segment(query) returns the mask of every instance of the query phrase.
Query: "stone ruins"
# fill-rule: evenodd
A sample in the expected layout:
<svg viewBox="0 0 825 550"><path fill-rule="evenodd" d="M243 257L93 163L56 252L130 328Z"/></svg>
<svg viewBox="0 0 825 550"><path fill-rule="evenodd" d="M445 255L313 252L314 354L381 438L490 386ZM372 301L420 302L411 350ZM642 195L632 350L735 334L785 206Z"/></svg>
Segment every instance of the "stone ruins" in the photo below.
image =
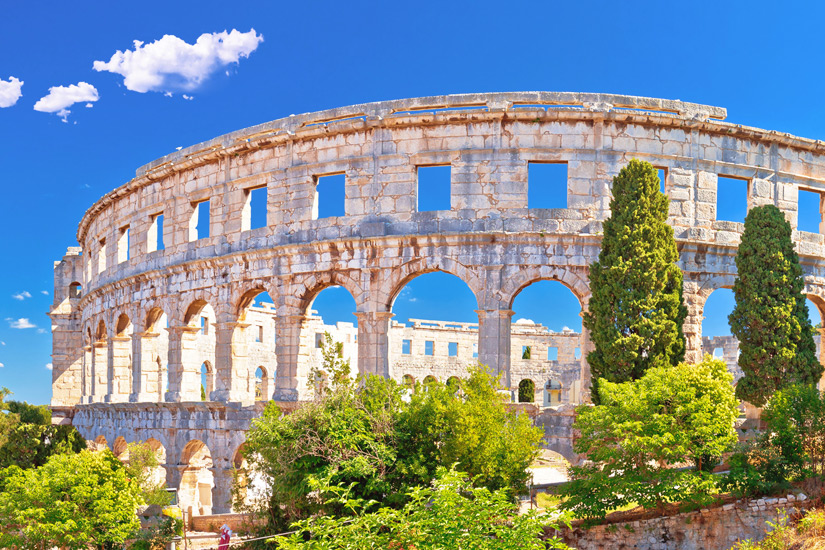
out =
<svg viewBox="0 0 825 550"><path fill-rule="evenodd" d="M588 267L598 256L602 223L609 214L611 179L633 157L660 167L683 269L688 361L699 361L704 350L721 349L728 364L735 363L735 342L702 341L703 306L714 289L731 288L735 275L734 257L744 224L717 218L717 200L739 185L742 208L769 203L780 207L796 230L800 190L825 194L825 143L724 122L724 108L668 100L600 94L529 92L443 96L363 104L285 118L245 129L173 153L139 169L135 178L102 197L81 217L75 246L55 265L55 297L51 312L53 340L53 408L55 416L74 424L87 439L123 454L126 441L149 441L161 457L168 486L179 488L181 504L196 514L229 511L232 468L240 463L246 429L268 398L279 401L286 410L311 396L305 377L318 358L318 334L333 332L359 372L389 376L409 384L461 375L468 362L479 361L497 371L515 398L522 380L534 380L536 403L549 432L547 446L569 456L562 429L550 426L554 410L567 410L589 393L588 333L551 333L539 325L513 323L512 302L523 289L539 280L561 281L587 310L589 298ZM393 319L393 303L406 283L432 270L454 274L470 288L477 302L478 324ZM806 277L808 296L821 311L825 306L825 242L821 231L793 233ZM311 309L315 296L330 285L346 288L356 303L357 327L342 323L330 328ZM531 167L541 164L564 165L567 185L552 208L534 199ZM449 199L439 210L419 211L418 174L432 166L449 167L444 190ZM343 187L337 216L321 217L331 196L321 191L337 175ZM265 221L255 221L254 208L265 210ZM255 300L266 291L273 304ZM201 401L201 380L205 380L206 401Z"/></svg>

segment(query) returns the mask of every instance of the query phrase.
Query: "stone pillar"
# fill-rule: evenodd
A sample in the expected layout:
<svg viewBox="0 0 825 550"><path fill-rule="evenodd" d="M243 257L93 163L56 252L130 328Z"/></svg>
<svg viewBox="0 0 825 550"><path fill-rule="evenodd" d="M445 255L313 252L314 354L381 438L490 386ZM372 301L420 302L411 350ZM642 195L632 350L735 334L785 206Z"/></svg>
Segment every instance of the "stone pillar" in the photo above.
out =
<svg viewBox="0 0 825 550"><path fill-rule="evenodd" d="M293 313L284 315L278 315L275 320L277 337L276 350L277 364L275 390L272 399L279 401L295 401L299 398L298 377L298 368L301 330L305 319L304 313Z"/></svg>
<svg viewBox="0 0 825 550"><path fill-rule="evenodd" d="M215 369L216 373L215 390L209 395L210 401L239 402L250 405L254 400L254 394L250 396L249 391L249 378L248 353L245 329L250 325L245 323L231 322L216 323Z"/></svg>
<svg viewBox="0 0 825 550"><path fill-rule="evenodd" d="M89 402L94 403L103 402L105 398L108 386L107 378L108 374L108 345L106 341L97 341L93 343L92 355L91 382L91 393Z"/></svg>
<svg viewBox="0 0 825 550"><path fill-rule="evenodd" d="M212 504L212 514L223 514L232 512L232 489L234 481L234 468L224 468L215 466L212 470L214 483L212 494L213 503Z"/></svg>
<svg viewBox="0 0 825 550"><path fill-rule="evenodd" d="M93 348L90 344L83 347L83 360L81 380L82 388L81 403L91 403L93 368Z"/></svg>
<svg viewBox="0 0 825 550"><path fill-rule="evenodd" d="M686 346L685 361L688 363L699 363L702 359L703 355L702 336L701 330L702 326L704 304L707 297L701 295L699 289L699 284L691 281L685 280L683 284L683 298L687 311L687 315L683 324L683 330L686 341Z"/></svg>
<svg viewBox="0 0 825 550"><path fill-rule="evenodd" d="M168 327L169 339L169 359L168 366L169 388L164 399L169 402L200 401L200 386L197 360L193 357L197 352L197 335L199 328L186 325L175 327Z"/></svg>
<svg viewBox="0 0 825 550"><path fill-rule="evenodd" d="M825 328L818 329L820 337L819 356L820 363L825 364ZM824 373L818 384L820 391L825 390L825 375Z"/></svg>
<svg viewBox="0 0 825 550"><path fill-rule="evenodd" d="M577 403L591 403L591 388L592 380L590 368L587 359L588 354L595 349L590 337L590 330L583 326L580 339L580 349L581 353L580 364L580 381L578 391L578 395L574 396ZM580 314L583 315L584 311Z"/></svg>
<svg viewBox="0 0 825 550"><path fill-rule="evenodd" d="M394 314L388 311L371 311L367 312L355 312L358 322L358 370L360 374L372 374L386 377L390 377L389 364L389 327L390 321Z"/></svg>
<svg viewBox="0 0 825 550"><path fill-rule="evenodd" d="M108 360L109 369L108 388L108 392L106 398L106 402L124 402L128 401L131 388L130 378L131 370L131 355L130 351L132 338L128 336L114 336L109 339Z"/></svg>
<svg viewBox="0 0 825 550"><path fill-rule="evenodd" d="M145 332L132 335L133 376L132 381L132 392L129 398L129 402L157 402L160 389L155 384L161 385L160 370L154 359L159 333Z"/></svg>
<svg viewBox="0 0 825 550"><path fill-rule="evenodd" d="M501 374L501 385L508 390L512 390L510 375L510 359L511 321L514 311L509 309L488 309L486 310L475 310L479 318L479 329L478 356L479 362L491 368L494 373Z"/></svg>

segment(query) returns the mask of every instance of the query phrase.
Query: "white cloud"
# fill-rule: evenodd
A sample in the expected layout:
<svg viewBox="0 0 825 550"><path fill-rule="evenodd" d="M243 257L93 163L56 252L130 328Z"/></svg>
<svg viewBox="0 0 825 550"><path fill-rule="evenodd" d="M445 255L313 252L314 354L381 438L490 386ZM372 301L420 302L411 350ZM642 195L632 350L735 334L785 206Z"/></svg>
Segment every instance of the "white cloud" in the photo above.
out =
<svg viewBox="0 0 825 550"><path fill-rule="evenodd" d="M45 334L47 332L46 329L42 328L38 328L37 331L38 334Z"/></svg>
<svg viewBox="0 0 825 550"><path fill-rule="evenodd" d="M41 112L56 113L62 118L63 122L67 122L67 118L70 113L68 108L76 103L87 102L87 108L91 102L95 102L99 100L99 95L97 89L93 86L85 82L80 82L76 85L49 87L49 94L43 97L36 102L33 109Z"/></svg>
<svg viewBox="0 0 825 550"><path fill-rule="evenodd" d="M122 75L127 89L142 93L153 91L168 93L179 90L190 91L196 89L212 74L221 68L249 56L263 40L263 36L256 33L254 29L244 33L234 29L230 32L212 33L203 33L192 45L173 35L165 35L160 39L148 44L140 41L134 41L134 50L117 51L108 62L94 61L93 68L97 71L106 71Z"/></svg>
<svg viewBox="0 0 825 550"><path fill-rule="evenodd" d="M15 105L22 95L22 86L24 82L10 75L8 82L0 79L0 108L6 108Z"/></svg>
<svg viewBox="0 0 825 550"><path fill-rule="evenodd" d="M7 344L3 341L0 341L0 346L4 346Z"/></svg>
<svg viewBox="0 0 825 550"><path fill-rule="evenodd" d="M42 290L40 291L42 295L48 296L50 294L49 291L45 290Z"/></svg>
<svg viewBox="0 0 825 550"><path fill-rule="evenodd" d="M0 368L3 368L5 365L2 363L0 363Z"/></svg>
<svg viewBox="0 0 825 550"><path fill-rule="evenodd" d="M53 369L53 364L50 362L45 365L45 368L50 371L54 370Z"/></svg>
<svg viewBox="0 0 825 550"><path fill-rule="evenodd" d="M20 318L16 320L8 318L5 320L9 321L10 328L17 329L25 329L36 328L36 325L30 322L28 318Z"/></svg>
<svg viewBox="0 0 825 550"><path fill-rule="evenodd" d="M28 291L24 291L19 293L12 295L13 298L17 300L22 301L28 298L31 298L32 296Z"/></svg>
<svg viewBox="0 0 825 550"><path fill-rule="evenodd" d="M192 96L186 95L188 94L183 94L182 97L186 100L190 100L190 101L194 99L194 97Z"/></svg>

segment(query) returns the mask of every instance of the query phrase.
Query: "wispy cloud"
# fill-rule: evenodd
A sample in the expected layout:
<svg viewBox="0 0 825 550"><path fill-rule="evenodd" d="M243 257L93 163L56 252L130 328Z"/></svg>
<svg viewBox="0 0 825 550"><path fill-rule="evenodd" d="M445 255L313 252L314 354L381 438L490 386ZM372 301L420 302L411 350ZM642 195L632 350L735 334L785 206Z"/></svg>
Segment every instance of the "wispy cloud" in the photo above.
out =
<svg viewBox="0 0 825 550"><path fill-rule="evenodd" d="M0 368L3 368L5 365L2 363L0 363Z"/></svg>
<svg viewBox="0 0 825 550"><path fill-rule="evenodd" d="M8 318L6 319L9 323L10 328L15 329L24 329L37 328L35 324L31 323L28 318L22 318L16 319Z"/></svg>
<svg viewBox="0 0 825 550"><path fill-rule="evenodd" d="M50 295L49 291L45 290L40 290L41 294L46 296Z"/></svg>
<svg viewBox="0 0 825 550"><path fill-rule="evenodd" d="M53 364L50 362L45 365L46 370L52 371L53 369Z"/></svg>
<svg viewBox="0 0 825 550"><path fill-rule="evenodd" d="M67 122L68 116L71 112L68 108L77 103L85 102L88 108L95 102L99 100L99 95L97 89L93 86L85 82L78 82L80 83L67 86L58 86L49 88L49 94L39 99L34 106L34 110L49 113L57 113L63 122Z"/></svg>
<svg viewBox="0 0 825 550"><path fill-rule="evenodd" d="M12 295L12 299L13 298L17 300L22 301L28 298L30 298L33 296L27 291L23 291Z"/></svg>
<svg viewBox="0 0 825 550"><path fill-rule="evenodd" d="M24 82L10 75L8 82L0 79L0 108L6 108L15 105L22 95L22 86Z"/></svg>
<svg viewBox="0 0 825 550"><path fill-rule="evenodd" d="M47 333L47 330L43 328L38 328L37 331L38 334L43 334Z"/></svg>
<svg viewBox="0 0 825 550"><path fill-rule="evenodd" d="M197 88L216 71L249 56L263 40L263 36L256 33L254 29L244 33L234 29L230 32L210 33L203 33L194 44L189 44L177 36L165 35L160 39L147 44L141 41L134 41L134 50L117 51L108 62L102 61L94 61L93 68L97 71L106 71L123 76L126 89L142 93L151 91L166 92L168 96L175 91L191 91Z"/></svg>

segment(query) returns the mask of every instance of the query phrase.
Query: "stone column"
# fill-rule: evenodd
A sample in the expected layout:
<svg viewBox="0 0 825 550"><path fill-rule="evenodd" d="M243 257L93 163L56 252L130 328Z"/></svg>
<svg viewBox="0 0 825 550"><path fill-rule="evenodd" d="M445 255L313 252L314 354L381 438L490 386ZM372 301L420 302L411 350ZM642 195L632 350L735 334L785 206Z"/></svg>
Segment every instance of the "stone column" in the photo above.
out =
<svg viewBox="0 0 825 550"><path fill-rule="evenodd" d="M390 321L394 314L388 311L370 311L368 312L355 312L358 322L358 370L361 375L373 374L389 378L389 327Z"/></svg>
<svg viewBox="0 0 825 550"><path fill-rule="evenodd" d="M249 396L249 380L248 353L245 329L250 325L245 323L231 322L216 323L216 337L215 360L216 381L215 390L209 395L210 401L239 402L250 405L254 400L254 394Z"/></svg>
<svg viewBox="0 0 825 550"><path fill-rule="evenodd" d="M132 340L130 336L114 336L109 339L108 363L109 367L108 392L106 398L106 402L124 402L128 401L131 388L130 378L131 370L131 356L130 349Z"/></svg>
<svg viewBox="0 0 825 550"><path fill-rule="evenodd" d="M212 494L213 501L212 506L212 513L217 514L232 513L232 490L234 479L234 468L224 468L216 466L212 469L213 473L213 482L214 484Z"/></svg>
<svg viewBox="0 0 825 550"><path fill-rule="evenodd" d="M702 343L702 325L704 304L707 297L701 295L699 289L699 284L691 281L685 280L683 284L683 298L687 311L687 315L683 324L683 330L686 341L686 346L685 361L688 363L699 363L702 359L703 354Z"/></svg>
<svg viewBox="0 0 825 550"><path fill-rule="evenodd" d="M494 373L501 374L501 385L508 390L512 390L510 375L510 359L511 321L514 311L509 309L489 309L485 310L475 310L479 317L478 358L479 362L491 368Z"/></svg>
<svg viewBox="0 0 825 550"><path fill-rule="evenodd" d="M200 401L200 385L197 361L193 357L197 351L197 335L199 328L186 325L175 327L168 327L169 339L169 360L168 365L169 387L164 400L168 402Z"/></svg>
<svg viewBox="0 0 825 550"><path fill-rule="evenodd" d="M97 341L93 343L91 377L91 393L89 402L95 403L104 401L108 385L107 379L108 373L108 345L106 341Z"/></svg>
<svg viewBox="0 0 825 550"><path fill-rule="evenodd" d="M83 347L83 361L81 377L82 388L81 403L91 403L93 368L93 348L90 344Z"/></svg>
<svg viewBox="0 0 825 550"><path fill-rule="evenodd" d="M298 380L298 366L301 329L306 316L302 313L292 313L284 315L278 315L275 320L277 338L276 349L277 365L275 387L273 399L279 401L296 401L299 395Z"/></svg>
<svg viewBox="0 0 825 550"><path fill-rule="evenodd" d="M132 392L129 398L130 402L154 402L158 400L160 380L160 370L157 364L153 359L155 355L156 347L159 334L152 332L145 332L132 335L133 376L132 381Z"/></svg>
<svg viewBox="0 0 825 550"><path fill-rule="evenodd" d="M580 365L580 379L579 392L576 401L579 403L591 403L591 388L592 380L590 368L587 359L588 354L595 349L590 337L590 330L583 326L580 341L580 348L581 352Z"/></svg>

